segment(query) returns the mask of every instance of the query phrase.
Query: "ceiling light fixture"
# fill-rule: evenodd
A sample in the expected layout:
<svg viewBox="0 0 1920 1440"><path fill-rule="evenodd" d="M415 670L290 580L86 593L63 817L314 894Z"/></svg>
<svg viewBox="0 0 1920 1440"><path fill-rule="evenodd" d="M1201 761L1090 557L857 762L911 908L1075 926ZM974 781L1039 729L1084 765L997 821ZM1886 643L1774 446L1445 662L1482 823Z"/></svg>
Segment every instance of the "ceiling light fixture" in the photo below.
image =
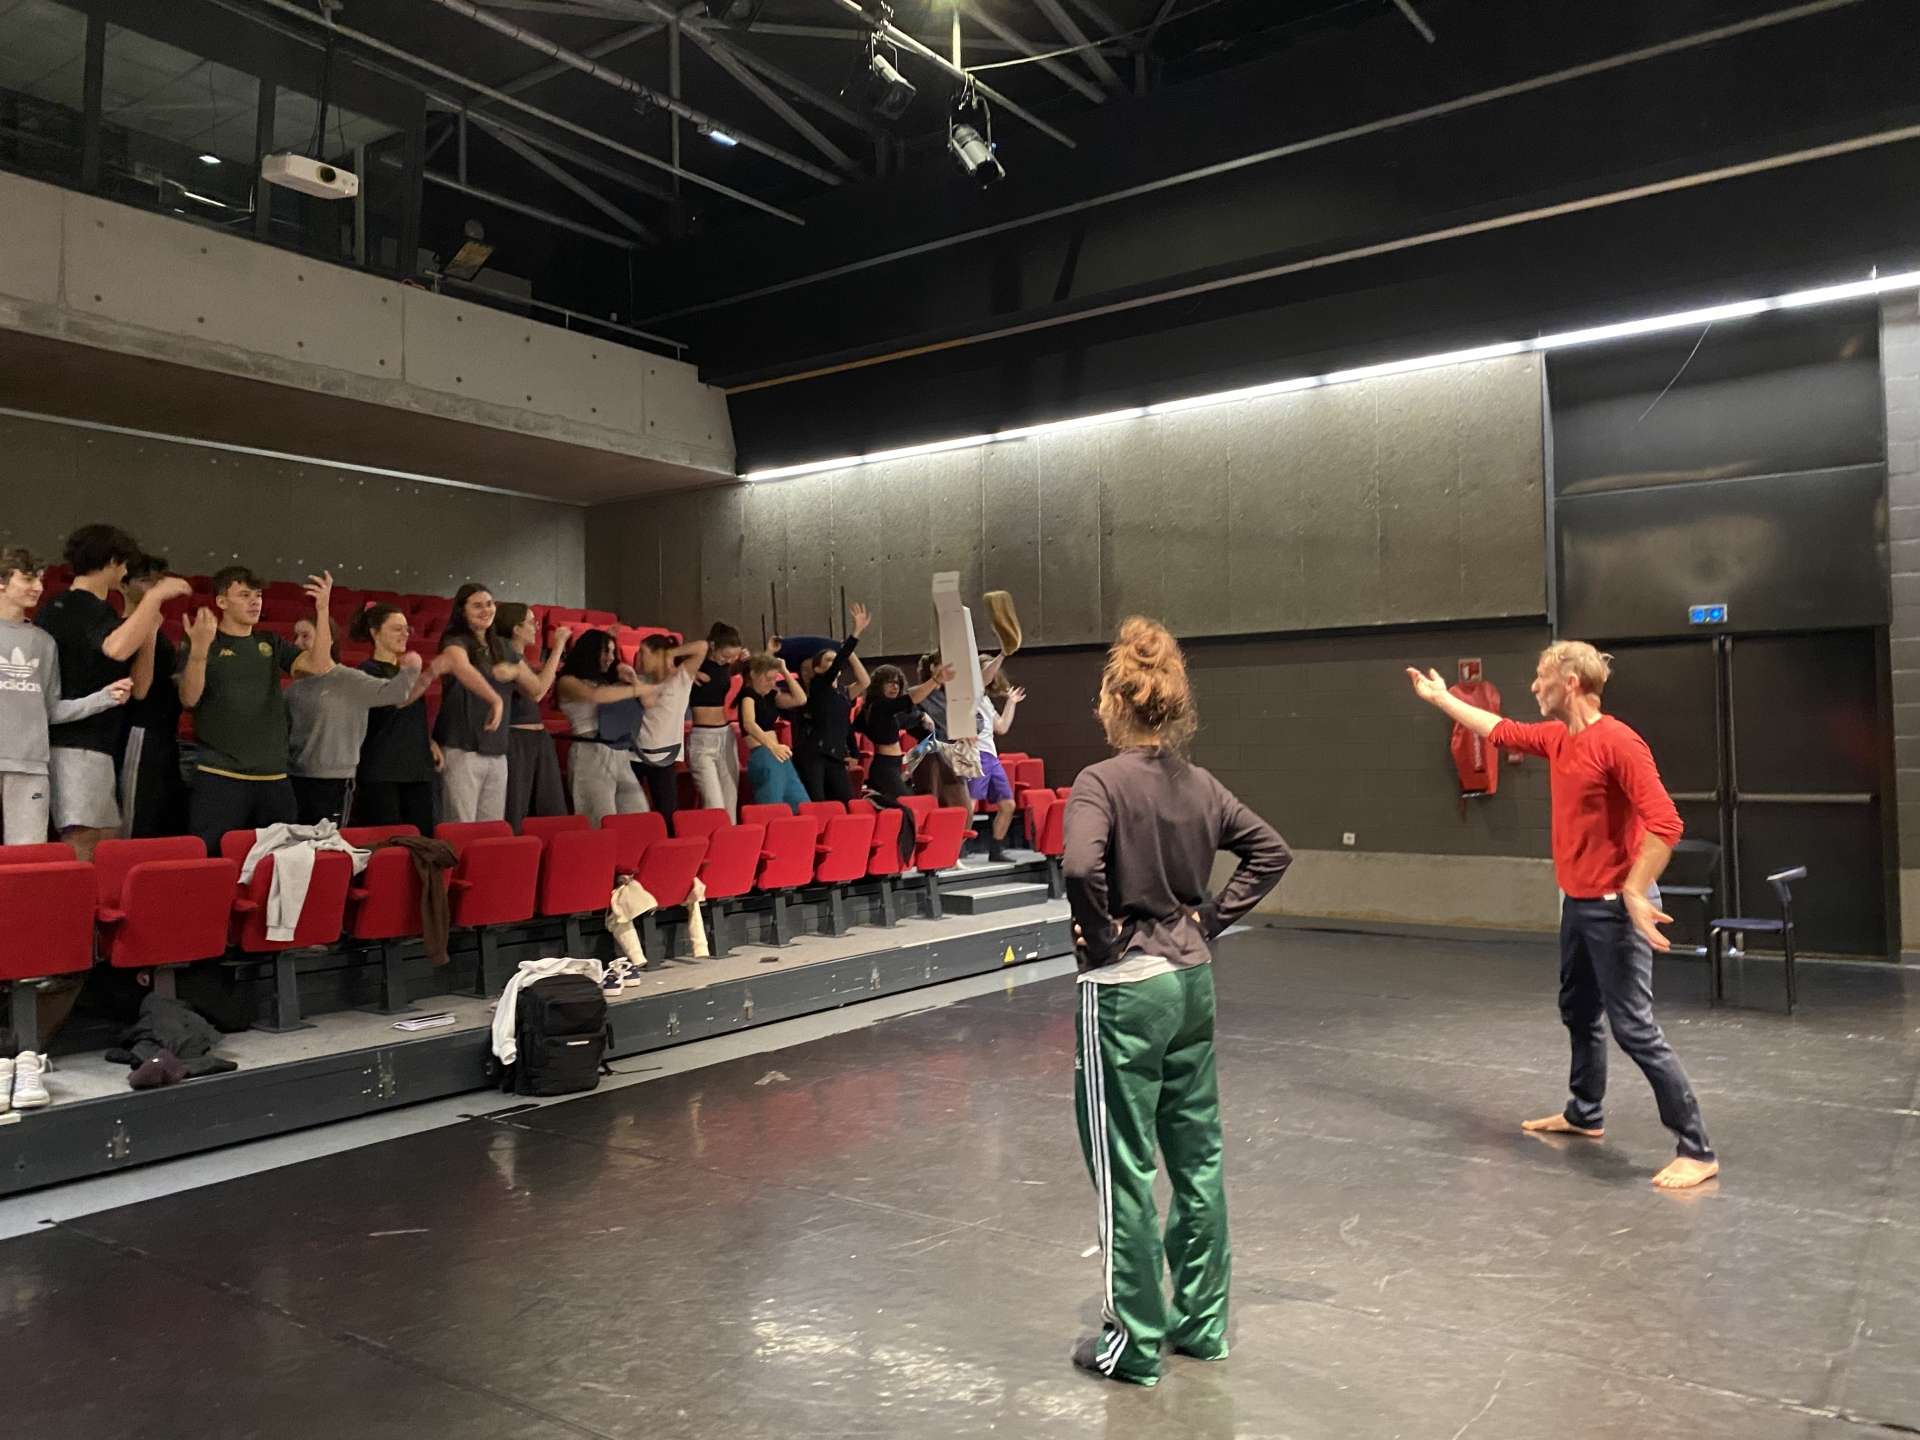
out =
<svg viewBox="0 0 1920 1440"><path fill-rule="evenodd" d="M998 159L992 136L992 119L989 107L970 77L955 97L949 121L948 148L963 172L983 190L1005 179L1006 171Z"/></svg>
<svg viewBox="0 0 1920 1440"><path fill-rule="evenodd" d="M207 165L218 165L222 163L221 158L210 153L202 153L197 157L200 163Z"/></svg>
<svg viewBox="0 0 1920 1440"><path fill-rule="evenodd" d="M1149 416L1158 416L1371 378L1689 328L1784 309L1795 309L1901 291L1920 290L1920 269L1634 320L1541 336L1531 340L1498 343L1278 381L1058 421L891 450L747 472L742 478L749 482L775 481L911 456L1059 433Z"/></svg>

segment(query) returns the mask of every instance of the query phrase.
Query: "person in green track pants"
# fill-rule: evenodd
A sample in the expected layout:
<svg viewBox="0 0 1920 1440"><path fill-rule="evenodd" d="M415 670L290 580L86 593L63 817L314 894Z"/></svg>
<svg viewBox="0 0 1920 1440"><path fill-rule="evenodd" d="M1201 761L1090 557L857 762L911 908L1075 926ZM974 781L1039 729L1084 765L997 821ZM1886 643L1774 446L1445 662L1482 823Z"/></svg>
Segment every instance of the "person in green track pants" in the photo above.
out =
<svg viewBox="0 0 1920 1440"><path fill-rule="evenodd" d="M1151 1386L1159 1379L1162 1347L1203 1360L1225 1360L1231 1267L1213 1036L1215 1005L1210 943L1276 886L1292 858L1279 834L1184 754L1199 721L1179 645L1160 624L1135 616L1122 626L1103 673L1098 712L1114 756L1080 772L1066 804L1064 866L1080 969L1076 1093L1079 1135L1096 1196L1103 1286L1103 1328L1075 1346L1073 1363L1107 1379ZM1155 1205L1156 1147L1165 1157L1173 1198L1164 1238ZM1215 852L1232 852L1239 866L1219 896L1209 893ZM1163 1267L1171 1274L1171 1298L1164 1292Z"/></svg>

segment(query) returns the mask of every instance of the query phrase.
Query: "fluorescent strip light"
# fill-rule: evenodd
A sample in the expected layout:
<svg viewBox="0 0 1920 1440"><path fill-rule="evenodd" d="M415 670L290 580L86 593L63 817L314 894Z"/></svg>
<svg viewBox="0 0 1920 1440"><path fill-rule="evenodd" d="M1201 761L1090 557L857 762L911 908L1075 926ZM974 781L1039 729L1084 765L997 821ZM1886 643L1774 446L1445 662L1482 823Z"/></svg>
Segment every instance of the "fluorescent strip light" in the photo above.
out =
<svg viewBox="0 0 1920 1440"><path fill-rule="evenodd" d="M717 129L710 129L706 132L709 139L715 143L727 147L737 146L739 142L736 138L725 132Z"/></svg>
<svg viewBox="0 0 1920 1440"><path fill-rule="evenodd" d="M1069 419L869 454L747 472L742 478L750 483L791 478L887 460L1049 435L1131 419L1159 416L1217 405L1244 402L1316 387L1662 332L1745 317L1778 309L1800 308L1904 290L1920 289L1920 270L1907 272L1584 329L1375 364Z"/></svg>
<svg viewBox="0 0 1920 1440"><path fill-rule="evenodd" d="M224 209L231 208L227 203L212 197L208 196L182 188L181 192L184 197L213 207Z"/></svg>
<svg viewBox="0 0 1920 1440"><path fill-rule="evenodd" d="M1760 313L1773 308L1776 302L1769 300L1748 300L1688 311L1541 337L1532 342L1529 348L1540 351L1700 325Z"/></svg>
<svg viewBox="0 0 1920 1440"><path fill-rule="evenodd" d="M220 157L209 153L203 153L197 157L200 163L207 165L218 165L223 163Z"/></svg>
<svg viewBox="0 0 1920 1440"><path fill-rule="evenodd" d="M1906 272L1890 276L1796 292L1781 296L1776 303L1781 308L1798 308L1810 305L1829 303L1902 289L1920 288L1920 272Z"/></svg>

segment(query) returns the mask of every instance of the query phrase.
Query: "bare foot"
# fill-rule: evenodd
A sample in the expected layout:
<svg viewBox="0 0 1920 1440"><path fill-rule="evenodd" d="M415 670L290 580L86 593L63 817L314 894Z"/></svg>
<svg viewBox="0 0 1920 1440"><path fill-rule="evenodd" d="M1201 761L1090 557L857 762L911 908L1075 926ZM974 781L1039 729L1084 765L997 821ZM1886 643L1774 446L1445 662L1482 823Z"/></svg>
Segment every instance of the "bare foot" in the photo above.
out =
<svg viewBox="0 0 1920 1440"><path fill-rule="evenodd" d="M1568 1134L1586 1138L1599 1139L1604 1135L1604 1128L1587 1128L1576 1126L1566 1119L1564 1114L1556 1114L1523 1123L1522 1130L1531 1133Z"/></svg>
<svg viewBox="0 0 1920 1440"><path fill-rule="evenodd" d="M1682 1156L1677 1157L1651 1179L1655 1187L1673 1190L1691 1188L1699 1185L1719 1174L1720 1168L1717 1161L1704 1161Z"/></svg>

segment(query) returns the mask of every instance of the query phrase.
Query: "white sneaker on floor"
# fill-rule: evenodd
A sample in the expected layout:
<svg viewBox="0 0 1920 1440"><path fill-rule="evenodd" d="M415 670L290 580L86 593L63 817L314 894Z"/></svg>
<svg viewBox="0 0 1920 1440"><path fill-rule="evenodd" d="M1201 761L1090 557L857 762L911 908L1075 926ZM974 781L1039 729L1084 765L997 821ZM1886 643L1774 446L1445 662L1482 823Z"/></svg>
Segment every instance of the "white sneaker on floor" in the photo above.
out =
<svg viewBox="0 0 1920 1440"><path fill-rule="evenodd" d="M41 1108L49 1104L51 1098L43 1082L44 1065L41 1057L35 1053L22 1051L14 1062L14 1076L12 1090L13 1109L22 1110Z"/></svg>
<svg viewBox="0 0 1920 1440"><path fill-rule="evenodd" d="M0 1115L6 1114L12 1109L12 1095L15 1073L15 1060L9 1057L0 1057Z"/></svg>

